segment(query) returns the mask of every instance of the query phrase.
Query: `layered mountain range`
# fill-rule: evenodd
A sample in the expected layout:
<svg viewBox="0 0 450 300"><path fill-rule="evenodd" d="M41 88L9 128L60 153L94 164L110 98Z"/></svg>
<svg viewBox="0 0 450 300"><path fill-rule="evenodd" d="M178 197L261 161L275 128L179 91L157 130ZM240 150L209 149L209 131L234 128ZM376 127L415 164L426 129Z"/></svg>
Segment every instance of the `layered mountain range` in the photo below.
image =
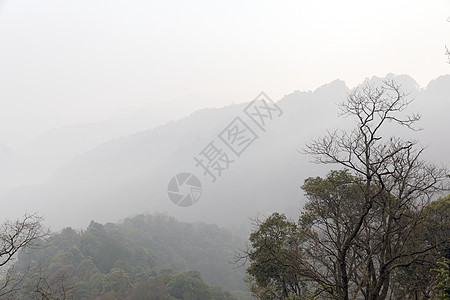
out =
<svg viewBox="0 0 450 300"><path fill-rule="evenodd" d="M214 223L231 228L238 232L247 233L252 218L275 211L283 212L294 218L298 216L305 200L300 187L305 179L312 176L322 176L337 166L312 164L310 156L301 153L306 143L325 134L329 130L347 130L355 125L353 119L340 117L337 104L345 100L350 90L343 81L337 80L310 92L295 91L274 102L279 110L268 118L270 111L260 112L260 117L265 113L263 129L247 112L251 102L216 108L201 109L183 118L126 136L118 128L116 137L96 144L94 139L89 139L89 126L80 127L86 135L85 144L81 135L58 130L58 134L46 135L45 146L41 143L31 143L25 154L18 154L4 145L0 145L0 173L5 185L0 185L2 202L1 218L21 215L25 212L37 212L45 217L47 223L56 230L67 226L84 227L92 220L103 222L114 221L145 212L165 212L183 221L200 221ZM424 154L424 158L450 167L450 152L448 114L450 110L450 76L442 76L422 88L408 75L395 76L390 74L383 78L374 77L365 81L375 85L386 79L393 79L402 86L402 90L414 99L407 113L419 112L423 117L419 125L424 130L412 132L388 124L384 138L398 136L407 139L415 139L428 148ZM21 173L26 179L27 166L37 165L38 161L32 161L33 146L39 149L39 153L54 152L51 145L70 144L66 138L71 135L79 136L77 155L55 156L55 167L44 180L33 184L20 184ZM170 200L167 193L168 183L174 176L183 172L192 174L198 178L202 185L201 194L194 205L187 207L179 207ZM255 138L241 153L235 154L224 140L224 135L235 123L236 117L253 132ZM214 169L215 179L197 162L206 153L213 154L211 146L215 146L222 163L223 170ZM115 134L112 128L97 126L95 130L109 133L97 135L110 138ZM14 184L7 184L7 179L14 176ZM223 160L225 152L228 162Z"/></svg>

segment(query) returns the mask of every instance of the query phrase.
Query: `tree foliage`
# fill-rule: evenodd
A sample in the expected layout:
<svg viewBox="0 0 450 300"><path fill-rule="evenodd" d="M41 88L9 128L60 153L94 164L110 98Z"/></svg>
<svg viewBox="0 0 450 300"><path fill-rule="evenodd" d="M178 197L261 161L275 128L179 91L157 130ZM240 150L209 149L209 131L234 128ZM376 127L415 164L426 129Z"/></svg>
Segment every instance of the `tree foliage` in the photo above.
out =
<svg viewBox="0 0 450 300"><path fill-rule="evenodd" d="M301 254L301 249L298 248L299 244L297 233L297 225L293 222L289 220L283 215L276 213L267 218L264 222L256 221L259 229L250 235L250 240L253 250L246 253L251 263L247 270L248 274L253 278L254 283L251 287L251 291L261 299L272 299L285 298L291 295L303 296L302 280L295 271L295 262Z"/></svg>
<svg viewBox="0 0 450 300"><path fill-rule="evenodd" d="M239 247L239 241L234 239L232 235L214 225L182 223L164 215L142 215L126 219L122 224L100 224L92 221L86 231L77 231L67 228L52 236L44 249L36 249L27 253L21 253L17 262L11 272L17 274L40 268L40 275L18 284L12 299L35 299L40 291L45 291L53 296L49 299L217 299L230 300L235 299L230 292L225 291L220 285L244 291L245 285L242 280L244 273L238 269L234 269L227 259L233 257L233 247ZM64 295L55 293L60 291L61 283L70 288ZM208 282L204 281L200 272L188 271L198 269L206 277Z"/></svg>
<svg viewBox="0 0 450 300"><path fill-rule="evenodd" d="M449 259L444 257L442 262L438 262L439 268L431 270L433 271L437 273L438 273L437 278L439 282L434 288L438 293L435 297L435 299L445 300L450 298L450 261Z"/></svg>
<svg viewBox="0 0 450 300"><path fill-rule="evenodd" d="M416 114L404 114L411 101L393 81L386 81L380 86L367 85L354 90L340 106L343 117L353 117L356 122L355 129L348 131L333 131L307 145L305 152L313 156L317 163L338 165L343 169L333 171L325 178L308 178L302 187L308 200L297 224L283 224L283 217L276 214L260 225L255 235L267 226L272 228L274 219L285 229L284 233L278 233L283 239L296 241L296 245L289 248L297 249L295 254L274 255L275 251L287 249L276 243L255 243L251 237L252 247L247 256L252 262L248 270L252 282L260 289L267 288L266 282L259 280L274 272L280 275L285 267L297 275L297 281L304 283L305 294L324 299L401 299L412 297L410 292L401 289L395 280L401 272L408 272L419 266L430 266L438 254L446 252L450 241L447 223L439 223L439 218L446 219L446 214L434 208L442 203L429 205L431 199L447 189L446 170L422 160L421 155L425 149L420 147L417 141L404 140L392 135L386 136L383 132L393 131L392 124L416 130L415 125L421 118ZM277 298L284 299L302 294L296 291L283 292L281 276L274 281L270 286L278 292ZM253 255L264 252L270 259L256 259ZM411 284L416 288L413 292L422 291L425 298L428 291L419 290L419 284ZM271 241L278 241L277 236L270 231ZM259 269L266 273L262 275L253 271ZM271 251L263 250L268 245Z"/></svg>

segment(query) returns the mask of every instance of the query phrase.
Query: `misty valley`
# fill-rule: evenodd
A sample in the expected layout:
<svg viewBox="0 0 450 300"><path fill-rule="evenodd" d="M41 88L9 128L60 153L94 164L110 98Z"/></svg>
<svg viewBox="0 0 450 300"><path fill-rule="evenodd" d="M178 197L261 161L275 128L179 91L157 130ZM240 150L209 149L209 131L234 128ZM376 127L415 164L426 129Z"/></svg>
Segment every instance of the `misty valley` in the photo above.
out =
<svg viewBox="0 0 450 300"><path fill-rule="evenodd" d="M76 0L0 0L0 300L450 300L450 1L388 0L369 1L171 0Z"/></svg>
<svg viewBox="0 0 450 300"><path fill-rule="evenodd" d="M44 147L62 147L72 159L51 171L52 175L27 184L7 180L9 172L29 172L35 165L3 145L2 159L9 169L3 169L2 195L10 212L15 212L19 217L3 222L1 241L2 276L0 294L3 299L255 299L399 299L426 298L436 294L448 267L449 248L450 198L445 194L448 174L442 164L448 163L449 145L439 143L448 131L437 118L444 120L446 112L433 110L450 94L450 77L444 76L433 82L425 89L418 89L412 77L388 75L385 79L374 77L350 91L341 80L325 85L312 92L295 92L272 104L281 112L262 133L254 129L258 136L235 160L214 179L196 165L194 157L212 145L221 129L249 107L248 103L197 111L180 120L99 144L83 154L70 153L66 145L57 143L60 137L74 135L73 141L79 143L74 149L82 149L84 140L75 137L86 134L86 129L62 128L32 145L41 149L35 153L51 152ZM409 105L423 113L424 132L411 130L420 119L419 115L403 112ZM40 162L57 166L57 158L47 157ZM350 117L340 121L337 109L344 110ZM193 173L181 173L169 180L179 170L188 170ZM340 106L334 104L339 98L344 100ZM432 144L428 149L421 147L423 143ZM339 131L330 131L339 124ZM425 117L433 112L434 118Z"/></svg>

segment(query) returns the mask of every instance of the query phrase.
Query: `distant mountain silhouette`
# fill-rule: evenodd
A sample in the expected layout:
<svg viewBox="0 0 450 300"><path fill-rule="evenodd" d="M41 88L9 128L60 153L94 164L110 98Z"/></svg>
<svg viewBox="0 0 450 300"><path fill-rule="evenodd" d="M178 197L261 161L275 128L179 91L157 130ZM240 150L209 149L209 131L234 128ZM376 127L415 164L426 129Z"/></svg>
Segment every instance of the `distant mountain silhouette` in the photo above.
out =
<svg viewBox="0 0 450 300"><path fill-rule="evenodd" d="M34 162L40 173L40 178L45 178L52 174L56 169L65 165L78 156L93 149L97 146L110 140L126 136L140 131L147 130L166 123L172 120L180 119L188 113L205 106L207 102L202 96L192 94L170 102L155 103L142 107L133 107L119 111L116 115L106 120L95 122L61 127L48 130L31 140L21 151L25 157Z"/></svg>
<svg viewBox="0 0 450 300"><path fill-rule="evenodd" d="M15 151L4 144L0 142L0 193L6 189L13 187L13 186L20 185L24 180L23 176L26 176L27 173L31 172L31 168L30 163L19 154Z"/></svg>
<svg viewBox="0 0 450 300"><path fill-rule="evenodd" d="M91 219L106 222L145 212L163 211L185 221L202 221L226 226L244 232L248 229L251 218L274 211L284 212L293 218L297 217L304 202L300 186L307 177L324 175L334 166L323 166L310 163L310 157L299 153L307 141L325 134L327 129L345 129L354 124L353 120L338 117L338 103L344 101L349 91L344 82L337 80L319 88L313 92L293 92L276 102L284 113L267 123L266 132L260 130L248 119L258 137L239 157L233 156L234 161L213 184L208 176L203 175L203 170L196 166L194 159L212 140L221 145L218 136L236 116L245 119L243 111L247 103L219 108L202 109L184 118L150 130L108 141L79 156L53 175L47 183L14 190L7 195L8 202L21 209L36 210L45 215L49 224L57 228L68 226L86 226ZM415 133L414 137L426 145L431 145L424 157L450 166L450 143L448 139L448 119L450 88L450 76L443 76L433 81L424 89L420 89L415 81L407 75L396 76L389 74L385 79L393 79L402 84L403 90L416 99L407 113L420 112L424 118L420 124L425 130ZM170 179L180 172L191 172L199 178L203 186L202 196L194 206L183 208L175 206L167 197L167 186ZM414 136L409 132L394 129L386 131L388 135ZM366 80L375 83L383 79L374 77Z"/></svg>

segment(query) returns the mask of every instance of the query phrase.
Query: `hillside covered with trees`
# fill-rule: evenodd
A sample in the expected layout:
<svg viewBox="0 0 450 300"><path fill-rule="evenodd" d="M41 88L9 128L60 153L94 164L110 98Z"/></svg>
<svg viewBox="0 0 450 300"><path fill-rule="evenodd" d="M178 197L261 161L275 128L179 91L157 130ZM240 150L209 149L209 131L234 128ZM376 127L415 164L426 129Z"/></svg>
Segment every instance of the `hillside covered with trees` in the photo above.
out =
<svg viewBox="0 0 450 300"><path fill-rule="evenodd" d="M141 215L125 220L119 224L110 223L103 225L92 221L86 230L79 231L67 228L49 238L44 246L20 254L18 260L10 274L13 283L8 286L16 291L7 294L8 289L3 290L4 297L29 299L41 298L40 294L50 296L49 299L226 299L238 299L222 287L232 291L242 299L246 299L246 287L243 278L245 274L243 269L236 268L232 263L235 250L242 246L242 242L226 231L214 225L183 223L165 215Z"/></svg>

